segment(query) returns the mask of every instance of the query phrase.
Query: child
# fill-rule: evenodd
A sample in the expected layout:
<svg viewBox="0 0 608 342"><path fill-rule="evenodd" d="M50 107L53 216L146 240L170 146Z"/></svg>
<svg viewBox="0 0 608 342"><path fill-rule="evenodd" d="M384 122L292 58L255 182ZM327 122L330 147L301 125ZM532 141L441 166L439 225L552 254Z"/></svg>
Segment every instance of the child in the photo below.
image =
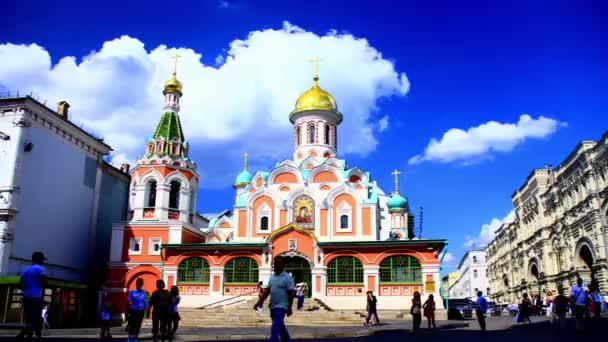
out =
<svg viewBox="0 0 608 342"><path fill-rule="evenodd" d="M296 286L296 293L298 301L297 302L297 309L298 311L302 311L304 302L305 293L307 289L307 284L305 283L298 283Z"/></svg>
<svg viewBox="0 0 608 342"><path fill-rule="evenodd" d="M111 302L109 298L107 298L103 301L102 305L101 314L101 326L100 337L101 339L108 338L106 339L111 339L112 337L110 333L110 329L111 321L110 322L111 314Z"/></svg>
<svg viewBox="0 0 608 342"><path fill-rule="evenodd" d="M372 315L374 316L376 323L375 325L380 325L379 319L377 313L377 298L374 296L372 291L367 291L367 305L366 309L368 314L366 319L365 326L369 326L371 323Z"/></svg>
<svg viewBox="0 0 608 342"><path fill-rule="evenodd" d="M169 331L171 339L175 334L178 328L180 319L181 319L179 313L178 308L181 298L179 295L179 290L177 286L172 286L170 291L172 300L172 306L170 316L170 323L169 321L170 326Z"/></svg>

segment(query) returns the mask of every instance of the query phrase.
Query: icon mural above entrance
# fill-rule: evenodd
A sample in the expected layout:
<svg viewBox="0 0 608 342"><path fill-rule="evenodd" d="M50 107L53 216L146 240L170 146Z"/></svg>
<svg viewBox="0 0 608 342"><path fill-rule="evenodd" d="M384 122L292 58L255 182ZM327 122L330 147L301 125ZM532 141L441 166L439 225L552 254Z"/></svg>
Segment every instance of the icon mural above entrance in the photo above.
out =
<svg viewBox="0 0 608 342"><path fill-rule="evenodd" d="M314 203L312 199L306 196L302 196L295 200L294 205L294 222L300 226L306 228L314 228Z"/></svg>

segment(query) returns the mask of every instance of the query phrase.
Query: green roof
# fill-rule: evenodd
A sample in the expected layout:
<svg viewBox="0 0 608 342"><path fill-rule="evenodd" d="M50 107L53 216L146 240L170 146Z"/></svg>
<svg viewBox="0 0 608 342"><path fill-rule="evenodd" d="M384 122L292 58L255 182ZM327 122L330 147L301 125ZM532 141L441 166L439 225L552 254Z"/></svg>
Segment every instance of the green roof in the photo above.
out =
<svg viewBox="0 0 608 342"><path fill-rule="evenodd" d="M356 241L339 241L317 242L318 246L323 247L331 247L333 246L338 247L351 246L356 247L371 246L369 247L378 246L389 246L410 245L433 244L447 245L447 240L443 239L434 239L432 240L388 240Z"/></svg>
<svg viewBox="0 0 608 342"><path fill-rule="evenodd" d="M165 112L162 116L153 136L156 140L161 137L167 142L173 140L179 141L182 144L185 140L182 129L180 120L178 114L174 112Z"/></svg>
<svg viewBox="0 0 608 342"><path fill-rule="evenodd" d="M168 249L166 248L177 249L216 249L245 248L262 248L268 246L266 242L242 243L235 243L231 242L225 243L202 243L180 244L163 244L161 248Z"/></svg>

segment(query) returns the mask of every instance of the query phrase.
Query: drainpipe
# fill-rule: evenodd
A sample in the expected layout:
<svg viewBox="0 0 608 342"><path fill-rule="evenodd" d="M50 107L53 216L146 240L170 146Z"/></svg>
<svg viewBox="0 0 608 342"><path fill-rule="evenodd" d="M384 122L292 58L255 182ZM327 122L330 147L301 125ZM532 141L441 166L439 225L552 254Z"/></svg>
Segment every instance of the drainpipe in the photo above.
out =
<svg viewBox="0 0 608 342"><path fill-rule="evenodd" d="M440 284L441 291L443 294L445 298L446 304L446 311L448 308L448 297L445 293L445 289L443 285L442 276L442 269L443 271L442 263L444 258L447 253L448 248L448 244L446 241L445 246L440 257Z"/></svg>
<svg viewBox="0 0 608 342"><path fill-rule="evenodd" d="M160 248L161 266L161 279L164 280L164 262L163 247L164 247L162 243L161 242Z"/></svg>

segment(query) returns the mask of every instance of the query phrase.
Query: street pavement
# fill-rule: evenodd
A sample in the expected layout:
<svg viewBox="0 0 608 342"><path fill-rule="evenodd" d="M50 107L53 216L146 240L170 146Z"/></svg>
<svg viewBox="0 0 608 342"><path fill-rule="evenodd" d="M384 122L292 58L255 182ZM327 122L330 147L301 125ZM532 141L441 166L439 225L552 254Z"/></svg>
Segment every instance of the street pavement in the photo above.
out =
<svg viewBox="0 0 608 342"><path fill-rule="evenodd" d="M426 329L426 321L422 324L423 329L418 333L412 333L411 328L411 321L389 321L383 326L371 328L366 328L362 326L340 327L329 327L325 326L311 327L294 326L289 328L291 334L296 341L309 342L322 340L327 341L349 341L360 342L383 341L419 341L429 342L436 341L499 342L523 342L529 340L538 340L543 342L568 341L576 341L581 340L581 336L574 333L574 322L569 320L567 329L561 331L555 327L544 317L533 317L533 324L523 325L514 325L512 317L489 317L487 321L488 331L484 333L480 331L476 321L439 321L437 330ZM239 328L202 327L180 329L176 341L252 341L268 340L270 327L254 328ZM55 341L86 341L99 340L96 336L98 329L47 330L44 340ZM608 320L598 321L588 321L586 332L582 337L586 340L602 340L608 327ZM15 331L9 330L0 330L0 341L14 341ZM124 329L114 328L114 341L125 341ZM151 340L149 329L144 329L141 341Z"/></svg>

